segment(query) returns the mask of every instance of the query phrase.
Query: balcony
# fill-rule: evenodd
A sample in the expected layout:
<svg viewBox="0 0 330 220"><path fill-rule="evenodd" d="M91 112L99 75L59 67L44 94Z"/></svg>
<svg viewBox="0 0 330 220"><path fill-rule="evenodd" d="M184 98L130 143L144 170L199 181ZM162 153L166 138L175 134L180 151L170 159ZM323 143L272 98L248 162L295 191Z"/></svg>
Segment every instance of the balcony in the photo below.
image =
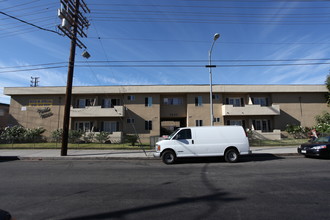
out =
<svg viewBox="0 0 330 220"><path fill-rule="evenodd" d="M70 117L124 117L124 107L122 106L115 106L112 108L103 108L100 106L88 106L84 108L75 108L71 107L70 113Z"/></svg>
<svg viewBox="0 0 330 220"><path fill-rule="evenodd" d="M222 112L224 116L253 116L272 115L280 115L280 106L278 105L267 106L255 105L246 105L243 107L235 107L232 105L223 105L222 108Z"/></svg>

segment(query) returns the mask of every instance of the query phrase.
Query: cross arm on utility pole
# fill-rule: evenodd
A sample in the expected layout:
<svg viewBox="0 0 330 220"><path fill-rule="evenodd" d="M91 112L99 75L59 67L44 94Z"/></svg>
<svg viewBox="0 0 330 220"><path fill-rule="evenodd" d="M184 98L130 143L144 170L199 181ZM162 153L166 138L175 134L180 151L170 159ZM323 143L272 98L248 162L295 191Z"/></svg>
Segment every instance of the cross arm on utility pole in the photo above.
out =
<svg viewBox="0 0 330 220"><path fill-rule="evenodd" d="M205 65L206 68L216 68L218 66L214 65Z"/></svg>

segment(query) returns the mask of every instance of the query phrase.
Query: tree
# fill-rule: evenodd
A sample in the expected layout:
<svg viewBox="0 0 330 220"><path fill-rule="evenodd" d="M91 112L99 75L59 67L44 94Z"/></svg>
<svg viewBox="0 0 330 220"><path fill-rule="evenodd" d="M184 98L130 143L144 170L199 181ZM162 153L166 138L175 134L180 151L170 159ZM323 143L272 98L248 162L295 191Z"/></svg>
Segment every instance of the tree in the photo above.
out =
<svg viewBox="0 0 330 220"><path fill-rule="evenodd" d="M83 136L83 140L86 142L84 143L89 143L93 142L95 134L94 132L90 132L88 133L84 133Z"/></svg>
<svg viewBox="0 0 330 220"><path fill-rule="evenodd" d="M285 130L290 134L296 139L300 138L304 138L306 137L308 132L310 129L306 127L301 127L303 126L297 125L287 124Z"/></svg>
<svg viewBox="0 0 330 220"><path fill-rule="evenodd" d="M43 141L43 138L42 134L47 130L41 127L39 127L37 128L30 129L28 128L26 129L24 135L24 141L28 142L37 143Z"/></svg>
<svg viewBox="0 0 330 220"><path fill-rule="evenodd" d="M135 142L136 144L138 140L138 136L136 135L125 135L125 142L127 142L131 144L133 146L135 146Z"/></svg>
<svg viewBox="0 0 330 220"><path fill-rule="evenodd" d="M56 129L58 130L54 130L51 134L52 138L53 141L57 143L61 141L62 140L62 136L63 130L61 129Z"/></svg>
<svg viewBox="0 0 330 220"><path fill-rule="evenodd" d="M16 125L12 127L6 127L2 133L1 136L1 138L8 142L12 144L14 144L14 142L17 142L23 140L25 132L26 132L25 128L21 126L17 125Z"/></svg>
<svg viewBox="0 0 330 220"><path fill-rule="evenodd" d="M316 128L317 131L323 133L329 133L330 135L330 114L329 112L325 112L321 115L317 115L315 118L317 123Z"/></svg>
<svg viewBox="0 0 330 220"><path fill-rule="evenodd" d="M111 133L102 131L95 136L97 137L95 137L98 142L102 144L103 143L105 143L108 139L108 137L110 134Z"/></svg>
<svg viewBox="0 0 330 220"><path fill-rule="evenodd" d="M77 143L80 139L82 136L84 132L80 130L70 130L69 133L69 142L72 143Z"/></svg>

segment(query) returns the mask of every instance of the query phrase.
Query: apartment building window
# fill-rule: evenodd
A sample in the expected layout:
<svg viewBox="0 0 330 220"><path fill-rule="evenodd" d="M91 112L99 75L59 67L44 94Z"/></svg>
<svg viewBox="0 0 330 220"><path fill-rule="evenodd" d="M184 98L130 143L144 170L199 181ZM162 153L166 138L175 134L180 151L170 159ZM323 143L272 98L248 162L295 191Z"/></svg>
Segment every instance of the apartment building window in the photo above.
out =
<svg viewBox="0 0 330 220"><path fill-rule="evenodd" d="M196 126L203 126L203 120L196 120Z"/></svg>
<svg viewBox="0 0 330 220"><path fill-rule="evenodd" d="M101 130L103 131L112 133L118 131L119 129L119 122L113 121L103 121L101 126Z"/></svg>
<svg viewBox="0 0 330 220"><path fill-rule="evenodd" d="M135 123L135 119L133 118L127 118L126 122L129 124L134 124Z"/></svg>
<svg viewBox="0 0 330 220"><path fill-rule="evenodd" d="M120 104L120 99L112 99L108 98L106 99L102 99L102 108L113 108L115 106L119 106Z"/></svg>
<svg viewBox="0 0 330 220"><path fill-rule="evenodd" d="M145 100L145 106L147 107L151 107L152 105L152 97L146 97Z"/></svg>
<svg viewBox="0 0 330 220"><path fill-rule="evenodd" d="M233 105L235 107L239 107L244 106L244 100L243 98L235 97L233 98L226 98L226 104Z"/></svg>
<svg viewBox="0 0 330 220"><path fill-rule="evenodd" d="M197 96L199 97L195 97L195 106L202 106L203 102L202 104L202 96Z"/></svg>
<svg viewBox="0 0 330 220"><path fill-rule="evenodd" d="M128 101L134 101L135 100L135 96L133 95L128 95L127 98Z"/></svg>
<svg viewBox="0 0 330 220"><path fill-rule="evenodd" d="M255 98L250 98L252 99L252 103L255 105L268 106L268 99L264 97L253 97Z"/></svg>
<svg viewBox="0 0 330 220"><path fill-rule="evenodd" d="M242 126L244 129L246 125L245 124L245 120L227 120L227 125L231 125Z"/></svg>
<svg viewBox="0 0 330 220"><path fill-rule="evenodd" d="M88 132L92 131L93 123L94 122L86 121L79 121L75 122L75 130L79 130L81 131Z"/></svg>
<svg viewBox="0 0 330 220"><path fill-rule="evenodd" d="M233 125L242 126L243 125L242 120L228 120L228 124L227 122L228 125Z"/></svg>
<svg viewBox="0 0 330 220"><path fill-rule="evenodd" d="M182 105L183 103L183 102L182 98L164 98L163 101L164 104L167 105Z"/></svg>
<svg viewBox="0 0 330 220"><path fill-rule="evenodd" d="M253 120L252 122L255 130L261 130L262 132L266 132L271 131L270 124L270 120L262 119L255 119L257 120Z"/></svg>
<svg viewBox="0 0 330 220"><path fill-rule="evenodd" d="M87 106L95 106L95 99L91 98L86 98L88 99L78 99L77 102L77 107L80 108L85 108Z"/></svg>
<svg viewBox="0 0 330 220"><path fill-rule="evenodd" d="M152 130L152 121L151 120L147 120L146 122L145 120L145 130Z"/></svg>
<svg viewBox="0 0 330 220"><path fill-rule="evenodd" d="M219 94L213 94L212 97L213 100L220 100L220 98Z"/></svg>
<svg viewBox="0 0 330 220"><path fill-rule="evenodd" d="M214 118L213 122L221 122L221 119L219 118Z"/></svg>

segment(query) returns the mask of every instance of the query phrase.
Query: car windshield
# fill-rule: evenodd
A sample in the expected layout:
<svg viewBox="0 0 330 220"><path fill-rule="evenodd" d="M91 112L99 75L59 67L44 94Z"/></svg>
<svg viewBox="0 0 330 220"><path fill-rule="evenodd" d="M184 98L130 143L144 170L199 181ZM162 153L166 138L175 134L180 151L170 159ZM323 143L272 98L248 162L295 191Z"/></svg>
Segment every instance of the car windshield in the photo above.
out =
<svg viewBox="0 0 330 220"><path fill-rule="evenodd" d="M172 139L174 137L172 136L176 136L175 135L178 131L180 129L176 129L167 139L168 140Z"/></svg>
<svg viewBox="0 0 330 220"><path fill-rule="evenodd" d="M321 137L316 139L312 142L329 142L329 137Z"/></svg>

